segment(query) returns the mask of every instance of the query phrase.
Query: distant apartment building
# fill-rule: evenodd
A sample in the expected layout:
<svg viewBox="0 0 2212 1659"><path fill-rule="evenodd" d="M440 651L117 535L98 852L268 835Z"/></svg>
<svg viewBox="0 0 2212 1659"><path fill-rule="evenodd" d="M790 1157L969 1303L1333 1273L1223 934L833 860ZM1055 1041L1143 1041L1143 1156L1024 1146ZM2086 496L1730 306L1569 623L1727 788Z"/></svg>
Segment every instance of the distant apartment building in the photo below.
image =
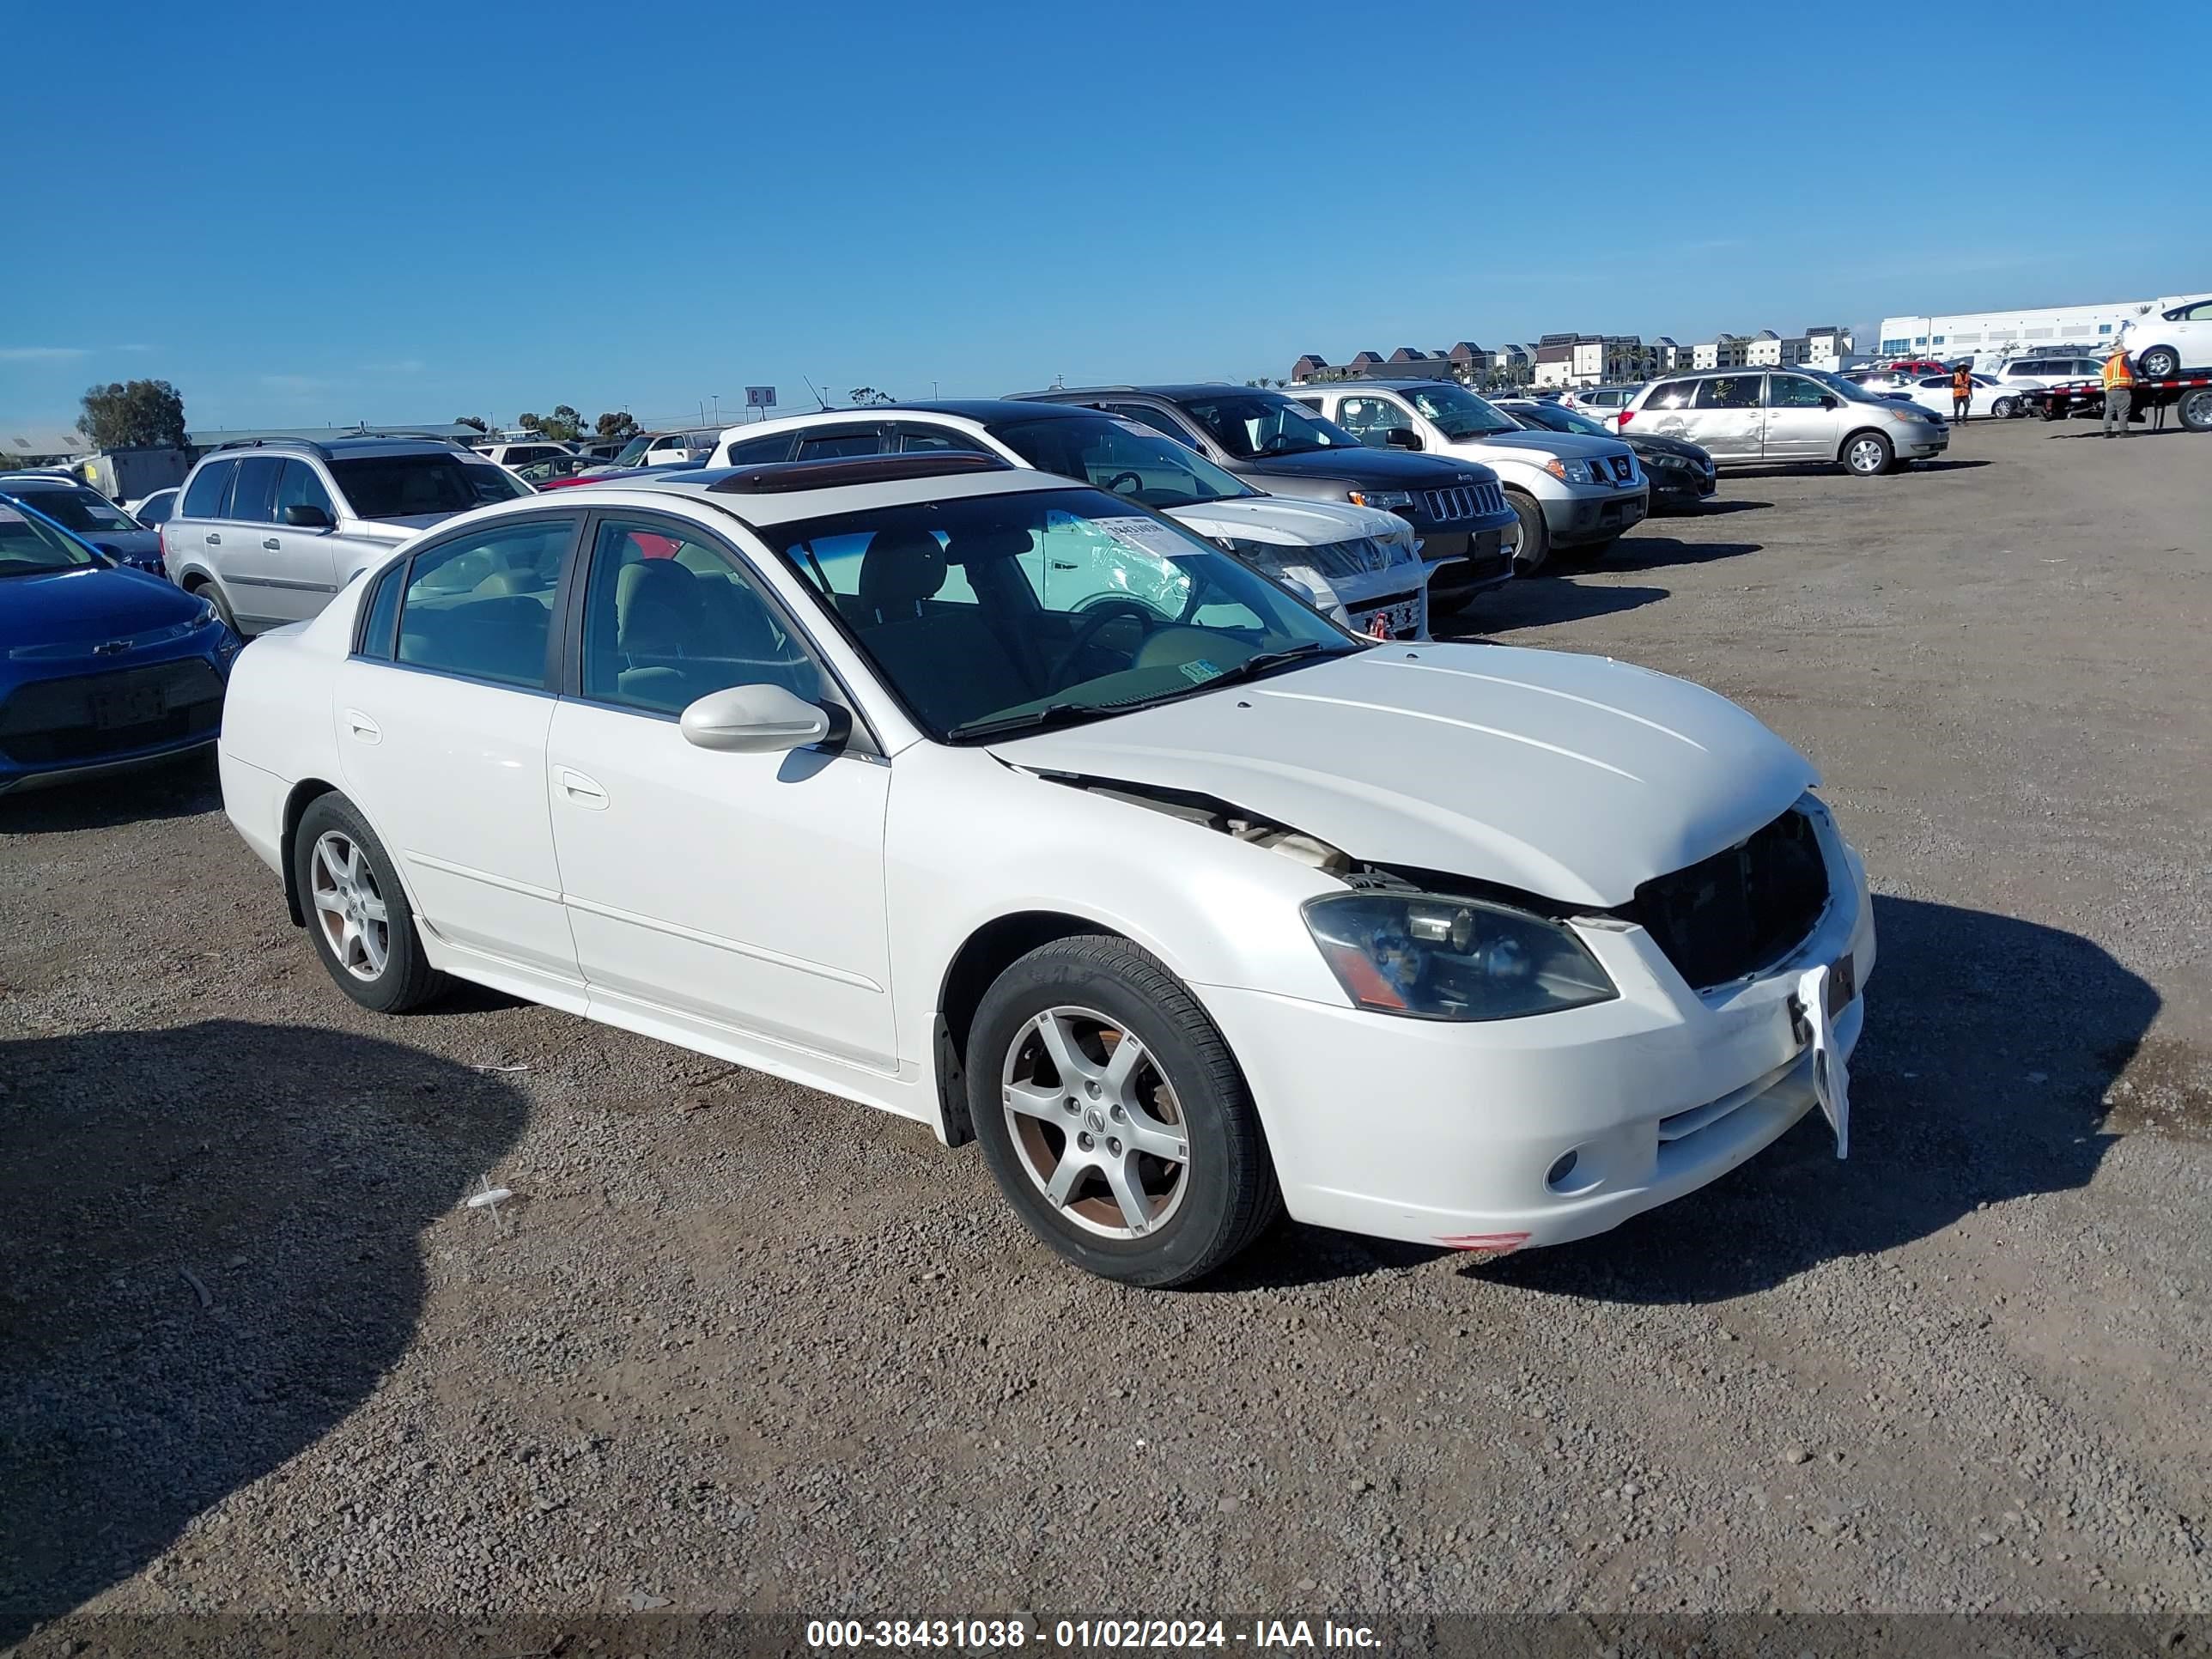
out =
<svg viewBox="0 0 2212 1659"><path fill-rule="evenodd" d="M1803 362L1808 349L1806 337L1780 337L1774 330L1760 330L1742 342L1744 349L1741 362L1746 367L1796 367Z"/></svg>
<svg viewBox="0 0 2212 1659"><path fill-rule="evenodd" d="M1808 327L1804 336L1805 355L1802 360L1806 366L1832 372L1849 367L1855 355L1855 338L1849 330L1832 325Z"/></svg>
<svg viewBox="0 0 2212 1659"><path fill-rule="evenodd" d="M1551 334L1540 337L1534 357L1533 383L1539 387L1565 387L1572 383L1575 347L1579 337L1572 334Z"/></svg>
<svg viewBox="0 0 2212 1659"><path fill-rule="evenodd" d="M1749 342L1740 337L1723 332L1711 340L1696 343L1692 350L1692 368L1700 369L1742 367L1747 363Z"/></svg>
<svg viewBox="0 0 2212 1659"><path fill-rule="evenodd" d="M1669 372L1691 367L1691 351L1680 345L1669 337L1662 336L1651 342L1646 351L1647 374Z"/></svg>
<svg viewBox="0 0 2212 1659"><path fill-rule="evenodd" d="M1581 386L1614 384L1643 378L1646 355L1640 337L1631 335L1584 335L1575 337L1571 354L1571 384Z"/></svg>

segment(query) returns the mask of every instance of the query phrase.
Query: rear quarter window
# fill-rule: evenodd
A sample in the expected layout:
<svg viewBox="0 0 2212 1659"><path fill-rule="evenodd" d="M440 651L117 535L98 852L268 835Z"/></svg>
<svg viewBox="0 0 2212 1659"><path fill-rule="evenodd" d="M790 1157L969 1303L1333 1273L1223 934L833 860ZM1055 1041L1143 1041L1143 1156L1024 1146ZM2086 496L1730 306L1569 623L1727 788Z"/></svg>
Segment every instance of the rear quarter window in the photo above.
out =
<svg viewBox="0 0 2212 1659"><path fill-rule="evenodd" d="M198 469L185 492L179 515L186 518L215 518L222 516L222 508L237 463L234 460L211 462Z"/></svg>

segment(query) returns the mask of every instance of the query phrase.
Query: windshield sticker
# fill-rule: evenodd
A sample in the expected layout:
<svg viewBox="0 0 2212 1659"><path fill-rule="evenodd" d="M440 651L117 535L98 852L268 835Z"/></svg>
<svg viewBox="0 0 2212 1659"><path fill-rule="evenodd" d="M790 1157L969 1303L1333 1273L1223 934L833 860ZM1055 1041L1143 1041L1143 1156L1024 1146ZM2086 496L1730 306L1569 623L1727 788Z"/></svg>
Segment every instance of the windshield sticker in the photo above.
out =
<svg viewBox="0 0 2212 1659"><path fill-rule="evenodd" d="M12 507L0 504L0 523L21 524L27 522L23 517L21 514Z"/></svg>
<svg viewBox="0 0 2212 1659"><path fill-rule="evenodd" d="M1218 676L1224 672L1206 659L1200 659L1186 662L1179 665L1179 672L1194 684L1202 684Z"/></svg>
<svg viewBox="0 0 2212 1659"><path fill-rule="evenodd" d="M1156 520L1132 515L1125 517L1101 518L1091 521L1099 530L1125 542L1158 550L1170 556L1188 556L1192 550L1184 537L1169 526Z"/></svg>
<svg viewBox="0 0 2212 1659"><path fill-rule="evenodd" d="M1126 431L1140 437L1155 439L1164 435L1153 428L1136 422L1118 417L1109 417L1112 423Z"/></svg>

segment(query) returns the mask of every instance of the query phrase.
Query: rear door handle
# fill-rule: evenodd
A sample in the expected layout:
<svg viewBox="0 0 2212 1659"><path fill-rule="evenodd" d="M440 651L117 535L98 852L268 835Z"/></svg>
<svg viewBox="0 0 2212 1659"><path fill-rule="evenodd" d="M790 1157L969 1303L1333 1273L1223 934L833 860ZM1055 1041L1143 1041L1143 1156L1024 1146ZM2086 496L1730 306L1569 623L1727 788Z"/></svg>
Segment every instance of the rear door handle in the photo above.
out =
<svg viewBox="0 0 2212 1659"><path fill-rule="evenodd" d="M281 550L282 544L280 540L272 538L264 539L262 544L263 548L267 550Z"/></svg>
<svg viewBox="0 0 2212 1659"><path fill-rule="evenodd" d="M380 744L382 734L380 727L370 716L357 709L349 708L344 711L343 718L349 729L356 738L368 744Z"/></svg>
<svg viewBox="0 0 2212 1659"><path fill-rule="evenodd" d="M206 545L220 545L222 542L221 534L210 532L205 538Z"/></svg>
<svg viewBox="0 0 2212 1659"><path fill-rule="evenodd" d="M589 777L566 767L556 767L555 775L556 781L563 793L578 805L591 810L605 810L609 804L609 799L605 790Z"/></svg>

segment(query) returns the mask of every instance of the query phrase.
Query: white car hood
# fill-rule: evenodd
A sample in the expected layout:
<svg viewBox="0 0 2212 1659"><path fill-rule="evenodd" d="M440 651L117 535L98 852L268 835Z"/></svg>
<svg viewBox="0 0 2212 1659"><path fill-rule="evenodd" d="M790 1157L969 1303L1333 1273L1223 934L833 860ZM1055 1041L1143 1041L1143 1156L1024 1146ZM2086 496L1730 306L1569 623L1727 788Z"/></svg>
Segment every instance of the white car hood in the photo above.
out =
<svg viewBox="0 0 2212 1659"><path fill-rule="evenodd" d="M1726 849L1773 819L1820 780L1810 763L1747 712L1703 687L1607 659L1498 646L1389 646L1108 720L993 745L995 756L1018 767L1200 793L1324 840L1361 860L1460 874L1575 904L1613 908L1631 902L1638 884Z"/></svg>
<svg viewBox="0 0 2212 1659"><path fill-rule="evenodd" d="M1206 535L1237 537L1283 544L1306 546L1331 544L1360 537L1382 536L1403 526L1404 520L1380 510L1341 504L1264 496L1224 500L1168 509L1166 515Z"/></svg>
<svg viewBox="0 0 2212 1659"><path fill-rule="evenodd" d="M456 515L446 512L394 517L379 520L347 519L341 521L340 528L346 534L362 538L380 541L396 546Z"/></svg>

